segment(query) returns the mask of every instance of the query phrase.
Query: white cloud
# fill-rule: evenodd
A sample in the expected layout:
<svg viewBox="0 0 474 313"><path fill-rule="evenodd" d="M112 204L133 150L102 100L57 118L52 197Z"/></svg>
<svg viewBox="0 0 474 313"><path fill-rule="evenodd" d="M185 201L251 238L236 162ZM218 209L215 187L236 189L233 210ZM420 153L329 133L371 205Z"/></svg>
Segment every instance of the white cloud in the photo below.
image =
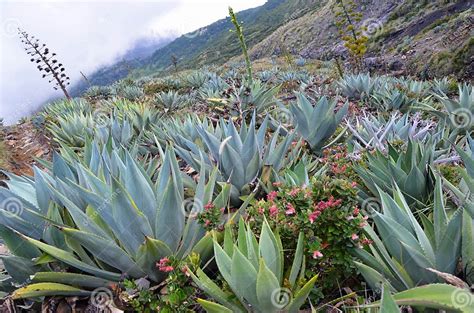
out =
<svg viewBox="0 0 474 313"><path fill-rule="evenodd" d="M12 122L38 108L41 102L54 95L60 96L60 93L54 92L51 84L41 78L41 75L30 62L17 35L16 27L20 27L31 34L36 36L53 51L57 53L59 60L64 64L69 75L73 81L81 80L80 71L90 73L100 65L110 63L137 39L146 36L169 36L169 34L182 34L204 26L227 15L227 9L230 4L237 11L263 4L266 0L214 0L198 1L194 0L166 1L114 1L110 0L92 1L57 0L53 1L30 1L21 2L5 1L0 2L0 117L4 117L7 122Z"/></svg>

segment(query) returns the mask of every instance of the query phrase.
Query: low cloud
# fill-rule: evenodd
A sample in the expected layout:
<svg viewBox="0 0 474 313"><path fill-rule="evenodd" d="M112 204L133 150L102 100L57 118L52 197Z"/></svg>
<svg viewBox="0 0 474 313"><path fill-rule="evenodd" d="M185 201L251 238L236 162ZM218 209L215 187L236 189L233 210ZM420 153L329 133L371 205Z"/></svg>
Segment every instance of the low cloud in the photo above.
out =
<svg viewBox="0 0 474 313"><path fill-rule="evenodd" d="M266 1L231 0L227 1L218 0L198 1L192 0L170 1L124 1L61 1L39 2L35 1L17 2L0 2L1 29L0 52L0 115L8 123L12 123L38 109L43 102L54 96L60 97L61 93L53 90L53 85L48 83L30 62L17 34L17 28L19 27L38 38L57 54L59 61L64 64L73 84L81 79L80 71L90 74L98 67L112 63L126 51L137 39L147 37L164 38L189 32L226 16L228 5L235 6L236 11L260 5Z"/></svg>

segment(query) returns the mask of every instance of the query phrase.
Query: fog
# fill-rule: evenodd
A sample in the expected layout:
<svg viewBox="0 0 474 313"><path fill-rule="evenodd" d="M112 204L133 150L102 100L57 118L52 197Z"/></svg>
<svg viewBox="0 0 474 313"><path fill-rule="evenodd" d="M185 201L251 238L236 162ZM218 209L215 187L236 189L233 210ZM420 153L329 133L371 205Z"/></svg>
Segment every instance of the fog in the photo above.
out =
<svg viewBox="0 0 474 313"><path fill-rule="evenodd" d="M35 65L31 63L18 36L18 28L24 30L46 44L52 52L56 53L59 61L65 65L67 74L71 77L71 85L82 79L80 72L91 74L95 69L114 62L140 38L148 37L158 39L178 36L209 24L227 15L227 9L230 4L238 11L263 4L266 0L209 0L205 1L191 0L159 1L56 1L4 1L0 2L0 115L8 125L37 110L47 99L63 96L60 92L53 90L53 84L42 78Z"/></svg>

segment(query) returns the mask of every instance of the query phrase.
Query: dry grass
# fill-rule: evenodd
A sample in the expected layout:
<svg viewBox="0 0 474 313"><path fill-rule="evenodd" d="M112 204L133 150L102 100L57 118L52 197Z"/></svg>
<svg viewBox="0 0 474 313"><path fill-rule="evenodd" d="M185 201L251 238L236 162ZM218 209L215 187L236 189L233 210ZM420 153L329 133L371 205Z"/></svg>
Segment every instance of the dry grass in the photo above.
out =
<svg viewBox="0 0 474 313"><path fill-rule="evenodd" d="M8 160L9 156L8 150L7 150L5 142L3 142L0 138L0 169L8 169L8 164L9 164Z"/></svg>

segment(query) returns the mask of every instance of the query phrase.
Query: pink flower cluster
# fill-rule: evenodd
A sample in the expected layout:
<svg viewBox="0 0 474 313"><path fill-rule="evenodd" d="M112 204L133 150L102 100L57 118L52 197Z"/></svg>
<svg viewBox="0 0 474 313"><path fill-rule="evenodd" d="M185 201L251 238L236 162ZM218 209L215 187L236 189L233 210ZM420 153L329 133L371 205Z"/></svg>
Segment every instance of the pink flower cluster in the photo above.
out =
<svg viewBox="0 0 474 313"><path fill-rule="evenodd" d="M310 223L313 224L315 220L320 216L323 211L329 208L334 208L342 204L342 199L337 199L337 200L332 196L331 196L328 201L321 201L316 204L314 208L315 209L311 214L310 212L309 219Z"/></svg>
<svg viewBox="0 0 474 313"><path fill-rule="evenodd" d="M158 269L163 272L170 272L174 270L174 267L170 265L170 261L167 257L160 259L160 260L157 264Z"/></svg>

